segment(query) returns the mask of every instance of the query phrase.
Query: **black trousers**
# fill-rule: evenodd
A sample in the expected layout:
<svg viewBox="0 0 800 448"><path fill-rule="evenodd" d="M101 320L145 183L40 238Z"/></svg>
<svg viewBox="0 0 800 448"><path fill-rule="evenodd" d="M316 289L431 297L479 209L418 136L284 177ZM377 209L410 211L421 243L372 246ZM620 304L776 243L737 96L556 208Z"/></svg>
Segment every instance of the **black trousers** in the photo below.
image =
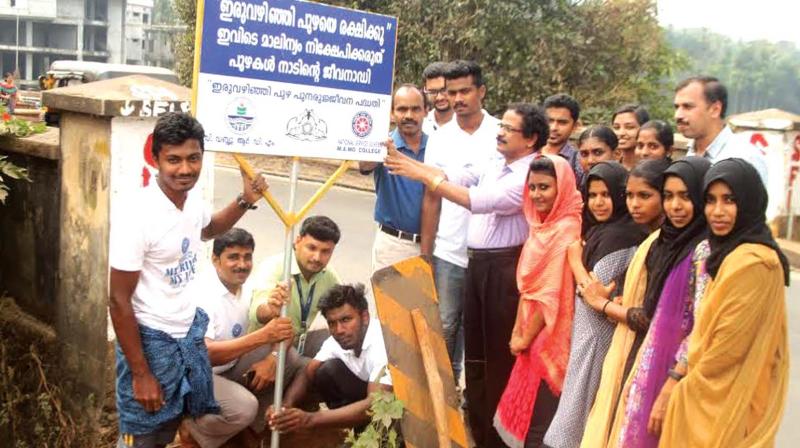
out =
<svg viewBox="0 0 800 448"><path fill-rule="evenodd" d="M536 448L545 447L543 439L554 417L558 407L559 402L559 398L552 393L544 380L542 380L537 391L537 398L534 407L534 411L526 438L525 444L525 448Z"/></svg>
<svg viewBox="0 0 800 448"><path fill-rule="evenodd" d="M332 359L322 363L316 372L313 385L315 391L322 399L326 404L329 409L336 409L367 398L367 392L368 382L362 380L353 374L341 360L337 359Z"/></svg>
<svg viewBox="0 0 800 448"><path fill-rule="evenodd" d="M464 304L465 370L468 421L477 447L500 448L506 447L493 427L493 418L515 361L508 346L515 321L519 297L516 281L516 270L521 247L504 249L471 250L466 276Z"/></svg>

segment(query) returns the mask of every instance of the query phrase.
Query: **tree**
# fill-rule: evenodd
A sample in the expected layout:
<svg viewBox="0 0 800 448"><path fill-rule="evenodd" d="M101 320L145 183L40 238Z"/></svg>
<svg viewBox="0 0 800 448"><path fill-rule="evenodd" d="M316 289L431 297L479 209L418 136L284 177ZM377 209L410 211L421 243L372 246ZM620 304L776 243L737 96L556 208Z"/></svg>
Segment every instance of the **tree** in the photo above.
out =
<svg viewBox="0 0 800 448"><path fill-rule="evenodd" d="M795 44L788 42L772 43L765 41L739 42L704 29L675 30L670 28L666 34L668 40L675 49L684 55L690 63L685 70L675 73L672 84L687 76L699 74L710 75L719 78L728 89L729 99L728 112L732 114L774 107L800 114L800 51Z"/></svg>

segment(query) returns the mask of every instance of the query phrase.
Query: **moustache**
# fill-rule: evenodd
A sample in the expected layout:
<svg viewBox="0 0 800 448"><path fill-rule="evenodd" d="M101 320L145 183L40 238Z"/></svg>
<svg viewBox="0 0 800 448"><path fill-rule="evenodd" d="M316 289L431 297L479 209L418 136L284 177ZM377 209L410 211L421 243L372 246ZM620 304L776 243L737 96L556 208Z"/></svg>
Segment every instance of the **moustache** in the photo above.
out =
<svg viewBox="0 0 800 448"><path fill-rule="evenodd" d="M462 102L455 102L453 106L456 107L466 107L466 104Z"/></svg>
<svg viewBox="0 0 800 448"><path fill-rule="evenodd" d="M681 125L687 125L688 123L688 122L684 120L680 120L680 119L676 121L676 124Z"/></svg>
<svg viewBox="0 0 800 448"><path fill-rule="evenodd" d="M417 121L413 120L403 120L400 125L411 124L417 125L418 123Z"/></svg>
<svg viewBox="0 0 800 448"><path fill-rule="evenodd" d="M237 274L244 273L248 273L251 271L248 269L235 269L234 268L233 273Z"/></svg>

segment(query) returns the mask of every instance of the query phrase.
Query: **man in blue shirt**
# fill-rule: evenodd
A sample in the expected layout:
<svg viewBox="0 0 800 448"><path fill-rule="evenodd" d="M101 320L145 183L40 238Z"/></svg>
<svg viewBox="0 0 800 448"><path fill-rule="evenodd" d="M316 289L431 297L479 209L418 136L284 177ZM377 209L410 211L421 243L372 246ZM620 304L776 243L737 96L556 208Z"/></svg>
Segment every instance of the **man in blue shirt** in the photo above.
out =
<svg viewBox="0 0 800 448"><path fill-rule="evenodd" d="M420 217L424 186L419 182L400 176L391 175L381 162L360 162L359 167L362 174L374 173L376 196L376 203L374 215L378 227L372 253L372 271L377 270L403 260L420 254ZM424 160L427 137L422 131L422 124L425 117L425 97L421 90L412 84L403 84L396 90L393 97L392 114L393 123L397 126L390 136L392 143L398 151L420 162Z"/></svg>

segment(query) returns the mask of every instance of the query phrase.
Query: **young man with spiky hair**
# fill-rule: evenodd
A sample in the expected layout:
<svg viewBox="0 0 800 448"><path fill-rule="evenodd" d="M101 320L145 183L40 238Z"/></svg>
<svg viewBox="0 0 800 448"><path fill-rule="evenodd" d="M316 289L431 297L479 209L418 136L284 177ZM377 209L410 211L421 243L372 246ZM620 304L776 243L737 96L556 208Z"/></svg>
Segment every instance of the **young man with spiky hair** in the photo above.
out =
<svg viewBox="0 0 800 448"><path fill-rule="evenodd" d="M252 181L243 173L243 192L224 208L212 215L199 192L193 189L201 173L204 147L204 131L201 124L187 113L168 113L159 118L154 128L152 152L159 171L155 184L137 191L116 207L111 220L109 310L117 340L116 353L117 386L116 391L120 428L118 447L159 447L171 442L184 413L194 416L220 411L213 397L211 368L205 346L202 342L209 319L186 291L196 277L199 255L203 250L202 242L229 230L258 199L267 185L262 177Z"/></svg>

